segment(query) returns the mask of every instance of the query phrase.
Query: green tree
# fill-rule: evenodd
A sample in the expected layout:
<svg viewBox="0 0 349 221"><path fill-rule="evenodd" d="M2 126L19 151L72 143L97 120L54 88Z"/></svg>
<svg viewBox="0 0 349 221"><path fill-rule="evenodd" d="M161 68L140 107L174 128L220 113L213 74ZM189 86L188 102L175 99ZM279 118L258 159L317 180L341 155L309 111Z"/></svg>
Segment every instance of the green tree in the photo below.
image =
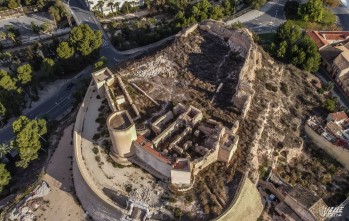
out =
<svg viewBox="0 0 349 221"><path fill-rule="evenodd" d="M26 64L24 65L23 65L17 68L17 77L20 82L24 85L31 81L32 77L32 69L30 65L31 64Z"/></svg>
<svg viewBox="0 0 349 221"><path fill-rule="evenodd" d="M305 21L313 21L318 22L316 21L321 21L325 9L324 8L322 0L309 0L307 3L303 4L299 7L298 13L301 18Z"/></svg>
<svg viewBox="0 0 349 221"><path fill-rule="evenodd" d="M120 7L120 2L116 2L115 1L114 6L117 12L119 11Z"/></svg>
<svg viewBox="0 0 349 221"><path fill-rule="evenodd" d="M224 17L223 11L220 6L214 6L213 8L212 6L211 18L216 20L220 19Z"/></svg>
<svg viewBox="0 0 349 221"><path fill-rule="evenodd" d="M3 144L0 144L0 158L6 157L4 156L9 153L12 149L11 146L5 143L1 143Z"/></svg>
<svg viewBox="0 0 349 221"><path fill-rule="evenodd" d="M94 68L97 70L98 70L105 67L106 66L107 58L103 56L94 64Z"/></svg>
<svg viewBox="0 0 349 221"><path fill-rule="evenodd" d="M52 77L56 74L57 68L56 64L54 60L50 58L44 58L41 66L41 71L44 76L48 77Z"/></svg>
<svg viewBox="0 0 349 221"><path fill-rule="evenodd" d="M295 43L301 36L302 34L302 29L298 26L291 23L293 22L289 21L286 21L286 22L279 26L277 32L276 37L278 41L287 41L288 44L291 45Z"/></svg>
<svg viewBox="0 0 349 221"><path fill-rule="evenodd" d="M336 107L336 101L333 99L327 99L323 102L322 106L323 108L330 112L334 112L334 111Z"/></svg>
<svg viewBox="0 0 349 221"><path fill-rule="evenodd" d="M103 9L105 2L101 0L97 2L96 7L99 8L100 11L103 15Z"/></svg>
<svg viewBox="0 0 349 221"><path fill-rule="evenodd" d="M288 46L286 41L282 41L280 44L279 49L277 51L277 57L282 58L284 58L286 54L287 49L287 45Z"/></svg>
<svg viewBox="0 0 349 221"><path fill-rule="evenodd" d="M19 90L17 86L16 85L17 79L13 78L4 70L0 70L0 88L2 88L8 91L12 91L14 90L18 91Z"/></svg>
<svg viewBox="0 0 349 221"><path fill-rule="evenodd" d="M16 137L14 141L11 142L11 146L17 148L19 152L20 161L16 163L17 166L25 168L27 167L29 162L38 158L38 151L41 147L40 137L46 134L47 130L46 125L46 121L42 119L35 120L31 120L24 116L20 116L17 120L13 122L12 127L13 127L13 131Z"/></svg>
<svg viewBox="0 0 349 221"><path fill-rule="evenodd" d="M11 39L15 44L16 42L16 35L12 32L8 32L7 35L8 38Z"/></svg>
<svg viewBox="0 0 349 221"><path fill-rule="evenodd" d="M0 192L2 192L4 187L9 184L9 182L11 178L11 176L8 170L5 167L7 166L4 164L0 164Z"/></svg>
<svg viewBox="0 0 349 221"><path fill-rule="evenodd" d="M233 12L233 7L232 9L231 4L229 0L223 0L222 5L223 10L224 14L224 15L228 16L229 15Z"/></svg>
<svg viewBox="0 0 349 221"><path fill-rule="evenodd" d="M59 58L65 60L70 58L74 55L75 51L73 47L70 47L68 42L60 42L60 43L57 48L56 51Z"/></svg>
<svg viewBox="0 0 349 221"><path fill-rule="evenodd" d="M69 38L69 42L74 46L74 48L84 56L90 55L93 52L101 46L102 42L102 33L99 31L94 31L86 24L82 24L76 27L75 27L71 30Z"/></svg>
<svg viewBox="0 0 349 221"><path fill-rule="evenodd" d="M126 14L133 12L134 10L130 2L126 1L125 1L122 6L120 10L121 13Z"/></svg>
<svg viewBox="0 0 349 221"><path fill-rule="evenodd" d="M43 10L48 5L48 1L46 0L37 0L36 5L39 9L39 10Z"/></svg>
<svg viewBox="0 0 349 221"><path fill-rule="evenodd" d="M110 7L112 13L114 13L113 8L114 10L114 3L111 1L110 0L107 4L108 7Z"/></svg>
<svg viewBox="0 0 349 221"><path fill-rule="evenodd" d="M51 17L54 21L57 27L58 22L61 20L61 17L59 9L55 6L51 6L49 9L49 13Z"/></svg>
<svg viewBox="0 0 349 221"><path fill-rule="evenodd" d="M36 34L40 34L41 29L39 25L35 24L36 23L32 21L31 24L32 31Z"/></svg>
<svg viewBox="0 0 349 221"><path fill-rule="evenodd" d="M0 102L0 120L4 117L6 113L6 109L2 102Z"/></svg>
<svg viewBox="0 0 349 221"><path fill-rule="evenodd" d="M19 2L16 0L9 0L8 2L8 6L7 4L8 8L12 9L17 8L20 6Z"/></svg>
<svg viewBox="0 0 349 221"><path fill-rule="evenodd" d="M299 66L301 69L308 71L314 71L318 70L321 61L321 57L317 47L313 41L307 36L304 37L300 39L301 40L296 43L298 43L298 47L306 54L306 56L304 60Z"/></svg>
<svg viewBox="0 0 349 221"><path fill-rule="evenodd" d="M24 4L27 6L32 4L32 0L23 0Z"/></svg>
<svg viewBox="0 0 349 221"><path fill-rule="evenodd" d="M51 23L50 22L47 22L43 23L40 27L40 29L45 33L50 31L52 26L51 27Z"/></svg>

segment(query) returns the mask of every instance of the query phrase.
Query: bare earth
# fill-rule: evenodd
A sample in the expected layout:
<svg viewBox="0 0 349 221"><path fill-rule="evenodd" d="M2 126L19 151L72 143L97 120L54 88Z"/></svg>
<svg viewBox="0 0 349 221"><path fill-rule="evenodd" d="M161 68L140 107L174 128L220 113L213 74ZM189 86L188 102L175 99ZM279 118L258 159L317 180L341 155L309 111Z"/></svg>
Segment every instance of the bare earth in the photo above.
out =
<svg viewBox="0 0 349 221"><path fill-rule="evenodd" d="M49 202L34 212L38 220L48 220L73 221L86 220L83 209L77 203L74 198L73 191L74 189L72 181L72 168L73 146L71 145L72 137L72 132L73 124L64 129L64 133L54 154L52 157L43 180L47 182L51 189L51 192L43 199Z"/></svg>

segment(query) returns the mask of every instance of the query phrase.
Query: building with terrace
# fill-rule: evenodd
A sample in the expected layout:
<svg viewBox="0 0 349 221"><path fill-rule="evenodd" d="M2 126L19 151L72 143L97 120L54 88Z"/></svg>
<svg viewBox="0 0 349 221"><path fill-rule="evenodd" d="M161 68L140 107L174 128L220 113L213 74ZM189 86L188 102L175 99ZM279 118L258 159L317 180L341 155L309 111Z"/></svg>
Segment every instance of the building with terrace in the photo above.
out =
<svg viewBox="0 0 349 221"><path fill-rule="evenodd" d="M328 72L335 81L340 85L347 95L349 95L349 89L348 91L349 81L349 31L310 31L306 33L314 42L317 46L319 50L320 54L322 58L322 65Z"/></svg>
<svg viewBox="0 0 349 221"><path fill-rule="evenodd" d="M212 119L203 119L203 114L201 110L191 105L187 106L180 103L174 104L167 111L148 122L144 122L140 113L145 111L139 110L133 101L132 96L138 96L134 94L138 89L131 83L117 75L113 75L108 68L93 73L94 83L100 96L107 99L109 106L112 111L106 122L112 144L110 155L117 163L125 165L133 163L139 166L154 176L162 180L171 184L171 186L179 190L185 190L191 187L195 180L195 176L203 169L215 161L221 161L228 164L233 156L238 144L239 138L236 134L239 123L237 121L231 129L224 126L219 122Z"/></svg>

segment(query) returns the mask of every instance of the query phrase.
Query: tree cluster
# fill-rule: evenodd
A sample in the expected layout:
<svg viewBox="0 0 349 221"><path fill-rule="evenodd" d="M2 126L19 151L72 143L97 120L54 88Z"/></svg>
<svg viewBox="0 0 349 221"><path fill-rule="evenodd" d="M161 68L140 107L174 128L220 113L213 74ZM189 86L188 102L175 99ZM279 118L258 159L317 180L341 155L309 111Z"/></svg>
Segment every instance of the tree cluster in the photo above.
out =
<svg viewBox="0 0 349 221"><path fill-rule="evenodd" d="M25 104L25 101L23 93L30 96L30 92L26 92L29 86L28 84L32 81L32 70L30 64L25 64L18 67L16 73L17 74L12 74L8 73L4 70L0 70L0 121L5 120L13 116L18 116L21 112L22 108Z"/></svg>
<svg viewBox="0 0 349 221"><path fill-rule="evenodd" d="M285 5L284 10L288 19L298 19L302 20L306 22L316 22L318 23L330 25L335 23L335 21L336 17L323 5L335 5L337 0L328 0L328 2L321 0L309 0L308 2L303 4L299 4L299 2L295 1L287 1Z"/></svg>
<svg viewBox="0 0 349 221"><path fill-rule="evenodd" d="M78 63L86 64L93 60L97 57L99 49L102 43L102 33L99 31L94 31L86 24L82 24L73 28L70 33L69 39L66 41L59 42L56 48L56 57L51 58L49 57L44 58L41 64L41 71L43 76L47 79L54 79L65 73L69 73L77 70L81 67L73 64Z"/></svg>
<svg viewBox="0 0 349 221"><path fill-rule="evenodd" d="M47 133L46 122L44 119L37 119L31 120L25 116L21 116L15 121L14 121L12 125L13 131L16 137L11 143L11 146L15 148L19 151L20 160L16 164L17 166L25 168L28 166L29 162L38 158L38 152L41 147L41 143L40 139L43 139L42 136Z"/></svg>
<svg viewBox="0 0 349 221"><path fill-rule="evenodd" d="M72 17L69 11L66 9L61 0L55 0L54 4L51 7L50 6L48 11L51 17L54 21L57 27L58 22L60 22L64 16L66 18L70 26L71 26L71 17Z"/></svg>
<svg viewBox="0 0 349 221"><path fill-rule="evenodd" d="M200 22L207 19L213 19L217 20L223 18L224 16L224 10L221 6L215 5L217 6L212 6L210 2L207 0L203 0L201 1L196 3L192 5L189 5L187 10L183 12L184 11L180 11L176 14L175 19L175 25L178 29L179 28L185 27L191 24L196 22ZM229 11L232 10L230 7ZM228 2L225 3L228 4Z"/></svg>
<svg viewBox="0 0 349 221"><path fill-rule="evenodd" d="M298 26L289 21L287 21L278 28L276 36L275 43L272 43L271 48L272 53L277 57L298 67L304 70L309 71L314 71L318 70L320 63L321 58L317 48L314 42L307 36L302 36L302 29Z"/></svg>

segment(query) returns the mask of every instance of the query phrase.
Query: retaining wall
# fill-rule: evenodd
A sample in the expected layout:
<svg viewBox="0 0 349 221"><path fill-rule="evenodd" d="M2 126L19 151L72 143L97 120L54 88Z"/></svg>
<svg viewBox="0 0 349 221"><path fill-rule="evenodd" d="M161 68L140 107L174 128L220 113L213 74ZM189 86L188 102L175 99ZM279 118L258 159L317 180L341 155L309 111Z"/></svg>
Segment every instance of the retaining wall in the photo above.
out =
<svg viewBox="0 0 349 221"><path fill-rule="evenodd" d="M337 146L334 145L318 134L306 124L304 128L306 133L316 145L322 149L331 156L339 162L348 170L349 170L349 150L341 147Z"/></svg>
<svg viewBox="0 0 349 221"><path fill-rule="evenodd" d="M233 221L237 220L250 221L256 221L258 217L259 217L263 210L263 206L261 198L259 193L256 187L246 175L244 174L240 182L234 198L227 209L218 217L213 221Z"/></svg>

